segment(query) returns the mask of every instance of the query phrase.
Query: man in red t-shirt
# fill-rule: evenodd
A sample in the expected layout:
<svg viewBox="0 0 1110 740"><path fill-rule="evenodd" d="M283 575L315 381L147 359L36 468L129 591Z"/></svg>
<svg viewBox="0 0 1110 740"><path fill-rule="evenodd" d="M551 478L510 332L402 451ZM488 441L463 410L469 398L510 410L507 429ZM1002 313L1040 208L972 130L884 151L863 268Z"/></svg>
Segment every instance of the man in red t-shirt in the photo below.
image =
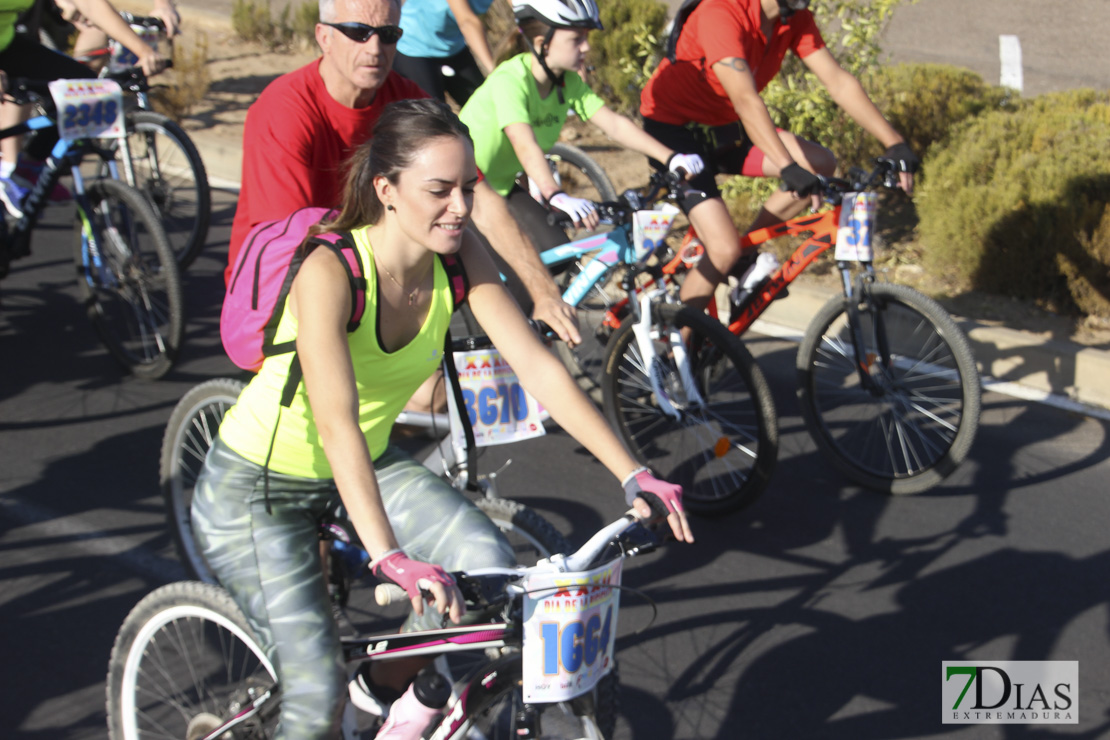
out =
<svg viewBox="0 0 1110 740"><path fill-rule="evenodd" d="M815 174L833 175L837 163L830 150L775 127L759 93L776 75L788 50L796 54L826 87L835 102L888 149L886 155L900 162L902 189L911 194L918 159L873 104L856 78L841 68L826 47L806 0L702 0L683 24L675 49L675 62L664 58L643 90L641 100L644 130L675 151L699 153L707 166L690 184L706 194L688 197L683 205L708 254L688 276L682 288L682 300L703 309L716 286L740 259L739 236L714 180L717 173L781 178L786 189L771 196L749 229L755 230L800 214L819 185Z"/></svg>
<svg viewBox="0 0 1110 740"><path fill-rule="evenodd" d="M249 230L260 222L282 218L298 208L309 206L337 206L342 200L345 159L367 139L384 106L397 100L429 97L421 88L391 70L397 38L382 40L400 20L399 3L394 0L333 0L320 3L321 22L316 25L316 39L323 53L318 60L272 81L249 109L244 128L242 178L239 200L233 223L225 281L231 280L231 266ZM473 217L477 227L522 280L534 302L533 316L550 324L563 340L580 341L574 309L562 301L558 288L498 194L483 181L476 186Z"/></svg>

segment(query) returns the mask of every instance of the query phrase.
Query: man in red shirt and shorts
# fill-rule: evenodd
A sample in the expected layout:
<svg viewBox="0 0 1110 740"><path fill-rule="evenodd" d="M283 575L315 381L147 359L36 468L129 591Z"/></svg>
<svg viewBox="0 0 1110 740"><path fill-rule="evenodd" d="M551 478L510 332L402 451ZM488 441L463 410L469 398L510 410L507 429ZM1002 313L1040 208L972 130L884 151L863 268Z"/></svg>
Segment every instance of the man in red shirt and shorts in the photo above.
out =
<svg viewBox="0 0 1110 740"><path fill-rule="evenodd" d="M835 102L888 149L885 155L899 162L901 187L910 194L918 159L869 98L856 78L840 67L826 47L806 0L702 0L682 25L673 60L663 59L642 92L641 105L645 131L673 150L701 154L707 168L689 183L706 195L692 195L682 205L706 249L706 256L687 277L682 288L682 301L704 309L716 286L740 259L739 236L714 180L717 173L781 178L786 189L771 196L749 229L753 231L798 215L812 201L816 208L817 175L833 175L837 163L829 149L776 128L759 94L778 72L787 51L794 52L827 89ZM754 250L735 271L750 264Z"/></svg>
<svg viewBox="0 0 1110 740"><path fill-rule="evenodd" d="M225 282L231 281L231 266L249 230L260 222L283 218L298 208L339 206L344 184L344 162L368 137L383 108L393 101L429 97L421 88L391 70L399 34L400 9L398 0L321 0L316 35L323 56L304 67L274 79L249 109L244 128L241 190L233 223ZM503 199L483 180L475 187L474 223L521 279L534 302L533 316L546 322L565 340L580 341L574 309L562 301L558 288L511 215Z"/></svg>

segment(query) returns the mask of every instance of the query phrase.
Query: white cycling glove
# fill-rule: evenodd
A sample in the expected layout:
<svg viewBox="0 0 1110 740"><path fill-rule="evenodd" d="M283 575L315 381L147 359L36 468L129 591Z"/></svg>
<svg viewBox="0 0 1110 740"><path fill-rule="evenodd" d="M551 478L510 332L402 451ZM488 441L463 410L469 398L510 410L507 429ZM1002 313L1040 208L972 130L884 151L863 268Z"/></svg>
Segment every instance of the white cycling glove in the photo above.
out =
<svg viewBox="0 0 1110 740"><path fill-rule="evenodd" d="M577 223L583 222L589 215L595 212L595 206L591 201L570 196L561 191L557 191L548 201L549 206L557 209L567 214Z"/></svg>
<svg viewBox="0 0 1110 740"><path fill-rule="evenodd" d="M680 169L690 176L694 176L700 173L704 170L704 163L701 157L696 154L684 154L674 153L668 160L667 167L670 172L679 173Z"/></svg>

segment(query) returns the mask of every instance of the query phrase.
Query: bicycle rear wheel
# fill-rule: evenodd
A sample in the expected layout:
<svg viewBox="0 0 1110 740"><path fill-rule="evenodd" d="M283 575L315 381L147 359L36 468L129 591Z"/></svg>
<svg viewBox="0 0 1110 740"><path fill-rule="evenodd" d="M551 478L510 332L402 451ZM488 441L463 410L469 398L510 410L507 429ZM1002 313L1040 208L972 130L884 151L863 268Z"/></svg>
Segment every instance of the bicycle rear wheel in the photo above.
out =
<svg viewBox="0 0 1110 740"><path fill-rule="evenodd" d="M174 364L182 342L184 319L183 298L178 269L164 231L150 205L139 192L119 181L107 179L90 182L86 194L90 210L78 207L75 253L82 299L102 341L114 357L138 377L156 379L166 374Z"/></svg>
<svg viewBox="0 0 1110 740"><path fill-rule="evenodd" d="M812 320L797 354L798 395L803 417L816 444L847 477L865 487L894 494L915 494L937 485L965 459L977 432L981 398L980 380L974 357L963 333L939 303L906 286L878 282L870 286L858 308L859 330L870 388L862 383L856 360L848 302L842 295L827 302Z"/></svg>
<svg viewBox="0 0 1110 740"><path fill-rule="evenodd" d="M581 149L564 142L556 142L548 152L546 156L549 162L553 165L563 190L576 197L603 202L617 201L617 194L615 188L603 169Z"/></svg>
<svg viewBox="0 0 1110 740"><path fill-rule="evenodd" d="M159 588L143 599L124 620L112 649L106 685L109 737L113 740L139 740L143 738L166 738L200 740L278 685L276 673L237 606L226 592L213 585L194 582L178 582ZM278 719L280 699L275 692L263 703L260 713L235 727L234 738L271 737Z"/></svg>
<svg viewBox="0 0 1110 740"><path fill-rule="evenodd" d="M634 335L632 319L627 320L610 342L603 384L605 410L631 454L663 478L683 486L685 507L693 513L712 514L736 510L752 504L766 487L777 460L778 434L776 415L769 387L750 353L723 325L702 313L673 303L653 306L652 339L654 358L644 358ZM671 342L672 332L688 328L691 369L700 397L691 398L682 385ZM656 373L661 390L677 415L668 414L652 389L649 373Z"/></svg>
<svg viewBox="0 0 1110 740"><path fill-rule="evenodd" d="M205 458L227 411L236 401L246 383L228 377L207 381L194 387L176 405L167 424L163 437L160 456L160 484L179 558L192 578L212 584L217 582L195 541L191 521L191 503L197 478L204 465Z"/></svg>
<svg viewBox="0 0 1110 740"><path fill-rule="evenodd" d="M211 216L211 192L205 167L195 144L178 124L161 113L140 110L127 114L128 142L135 179L131 184L151 202L165 229L177 263L183 270L194 261L205 245ZM123 149L116 147L116 159L122 160ZM118 165L122 176L126 172L121 160Z"/></svg>

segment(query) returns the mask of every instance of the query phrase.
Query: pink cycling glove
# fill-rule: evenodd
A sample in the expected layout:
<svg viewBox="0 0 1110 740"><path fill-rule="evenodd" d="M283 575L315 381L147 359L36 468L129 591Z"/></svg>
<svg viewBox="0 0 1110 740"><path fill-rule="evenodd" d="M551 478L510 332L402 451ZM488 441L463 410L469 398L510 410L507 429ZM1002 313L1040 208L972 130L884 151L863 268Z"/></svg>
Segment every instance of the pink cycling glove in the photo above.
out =
<svg viewBox="0 0 1110 740"><path fill-rule="evenodd" d="M439 566L409 559L402 550L393 550L380 557L372 564L371 569L375 576L389 580L404 589L411 599L421 598L421 588L427 589L430 584L437 582L449 587L455 584L454 578Z"/></svg>
<svg viewBox="0 0 1110 740"><path fill-rule="evenodd" d="M665 516L673 512L683 512L682 499L682 487L656 478L647 468L642 468L630 474L622 483L626 494L626 503L631 506L637 497L643 498L658 515Z"/></svg>

